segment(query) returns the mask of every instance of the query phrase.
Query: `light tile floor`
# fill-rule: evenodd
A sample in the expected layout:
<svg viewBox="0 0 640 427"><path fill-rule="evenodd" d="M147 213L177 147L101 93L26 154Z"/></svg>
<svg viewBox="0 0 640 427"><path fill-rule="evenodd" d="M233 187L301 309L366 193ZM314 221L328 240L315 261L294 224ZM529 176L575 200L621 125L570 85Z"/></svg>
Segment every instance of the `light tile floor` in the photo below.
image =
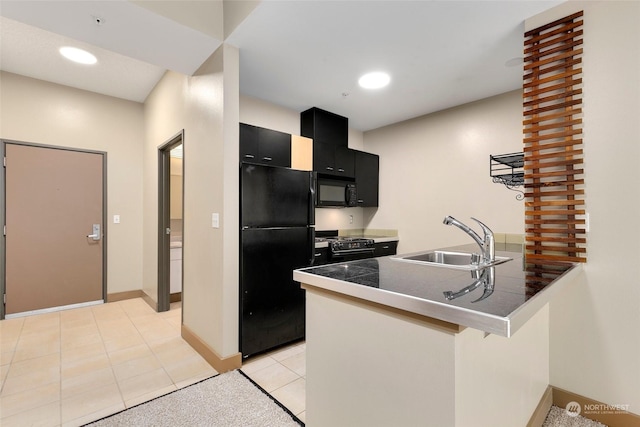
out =
<svg viewBox="0 0 640 427"><path fill-rule="evenodd" d="M33 425L42 426L78 426L98 419L215 375L216 371L180 337L181 315L181 303L173 303L169 312L156 313L141 298L58 312L0 321L0 425L4 427ZM305 414L305 343L298 343L245 361L242 368L244 372L303 421Z"/></svg>
<svg viewBox="0 0 640 427"><path fill-rule="evenodd" d="M303 422L305 421L306 371L306 343L301 342L246 360L242 367L242 371L280 402Z"/></svg>
<svg viewBox="0 0 640 427"><path fill-rule="evenodd" d="M0 321L0 423L3 427L32 425L45 426L77 426L103 417L214 375L216 371L180 337L181 312L180 303L173 304L170 312L156 313L140 298L125 301Z"/></svg>

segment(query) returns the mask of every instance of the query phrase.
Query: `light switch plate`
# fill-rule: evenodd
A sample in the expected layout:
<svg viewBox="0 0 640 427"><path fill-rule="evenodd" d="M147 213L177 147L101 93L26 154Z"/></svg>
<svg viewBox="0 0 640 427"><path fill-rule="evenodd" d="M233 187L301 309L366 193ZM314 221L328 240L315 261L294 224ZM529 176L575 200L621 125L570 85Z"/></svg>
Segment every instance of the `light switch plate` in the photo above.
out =
<svg viewBox="0 0 640 427"><path fill-rule="evenodd" d="M588 234L590 231L590 216L588 212L585 215L585 230Z"/></svg>
<svg viewBox="0 0 640 427"><path fill-rule="evenodd" d="M215 228L219 228L219 213L212 213L212 227Z"/></svg>
<svg viewBox="0 0 640 427"><path fill-rule="evenodd" d="M113 223L115 224L119 224L120 222L120 215L114 215L113 218Z"/></svg>
<svg viewBox="0 0 640 427"><path fill-rule="evenodd" d="M577 220L578 219L581 219L585 221L584 225L584 229L586 233L589 233L590 231L590 216L588 212L582 215L576 215Z"/></svg>

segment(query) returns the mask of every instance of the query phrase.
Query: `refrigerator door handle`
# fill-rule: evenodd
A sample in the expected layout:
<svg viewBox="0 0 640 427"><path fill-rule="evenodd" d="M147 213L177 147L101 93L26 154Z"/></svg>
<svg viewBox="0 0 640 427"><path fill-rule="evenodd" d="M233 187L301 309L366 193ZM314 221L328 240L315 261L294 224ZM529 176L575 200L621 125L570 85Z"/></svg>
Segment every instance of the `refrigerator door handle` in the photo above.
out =
<svg viewBox="0 0 640 427"><path fill-rule="evenodd" d="M313 226L315 223L315 215L316 197L316 193L317 177L315 172L310 172L310 186L309 193L308 224Z"/></svg>
<svg viewBox="0 0 640 427"><path fill-rule="evenodd" d="M313 266L315 262L315 228L313 227L309 227L308 230L308 236L310 251L309 262L308 266Z"/></svg>

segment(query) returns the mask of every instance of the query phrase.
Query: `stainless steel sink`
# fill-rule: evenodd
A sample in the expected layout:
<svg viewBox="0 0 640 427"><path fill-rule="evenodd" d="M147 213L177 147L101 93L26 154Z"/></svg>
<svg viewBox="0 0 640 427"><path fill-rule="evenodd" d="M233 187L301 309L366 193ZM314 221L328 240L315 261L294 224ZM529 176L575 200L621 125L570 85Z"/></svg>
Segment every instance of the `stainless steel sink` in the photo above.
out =
<svg viewBox="0 0 640 427"><path fill-rule="evenodd" d="M461 252L443 251L436 250L423 253L397 257L392 257L393 260L440 267L465 270L478 270L493 266L512 260L512 258L506 257L496 256L494 261L489 263L478 263L479 256L477 254Z"/></svg>

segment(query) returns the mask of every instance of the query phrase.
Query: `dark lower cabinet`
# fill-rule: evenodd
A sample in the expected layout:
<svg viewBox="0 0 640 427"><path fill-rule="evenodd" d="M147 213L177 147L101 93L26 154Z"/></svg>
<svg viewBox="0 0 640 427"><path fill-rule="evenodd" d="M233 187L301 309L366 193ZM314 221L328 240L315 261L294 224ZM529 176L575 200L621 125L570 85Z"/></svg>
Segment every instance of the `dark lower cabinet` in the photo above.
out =
<svg viewBox="0 0 640 427"><path fill-rule="evenodd" d="M291 135L286 133L242 123L240 125L240 160L248 162L263 164L274 166L291 167Z"/></svg>
<svg viewBox="0 0 640 427"><path fill-rule="evenodd" d="M396 255L398 242L396 241L392 241L390 242L383 242L374 244L374 256L377 257L393 255Z"/></svg>
<svg viewBox="0 0 640 427"><path fill-rule="evenodd" d="M316 266L323 265L328 263L329 254L329 250L328 247L324 247L326 248L315 248L314 255L314 261L313 265Z"/></svg>
<svg viewBox="0 0 640 427"><path fill-rule="evenodd" d="M374 154L353 150L355 153L355 176L357 191L358 206L365 207L377 207L379 204L379 156Z"/></svg>

